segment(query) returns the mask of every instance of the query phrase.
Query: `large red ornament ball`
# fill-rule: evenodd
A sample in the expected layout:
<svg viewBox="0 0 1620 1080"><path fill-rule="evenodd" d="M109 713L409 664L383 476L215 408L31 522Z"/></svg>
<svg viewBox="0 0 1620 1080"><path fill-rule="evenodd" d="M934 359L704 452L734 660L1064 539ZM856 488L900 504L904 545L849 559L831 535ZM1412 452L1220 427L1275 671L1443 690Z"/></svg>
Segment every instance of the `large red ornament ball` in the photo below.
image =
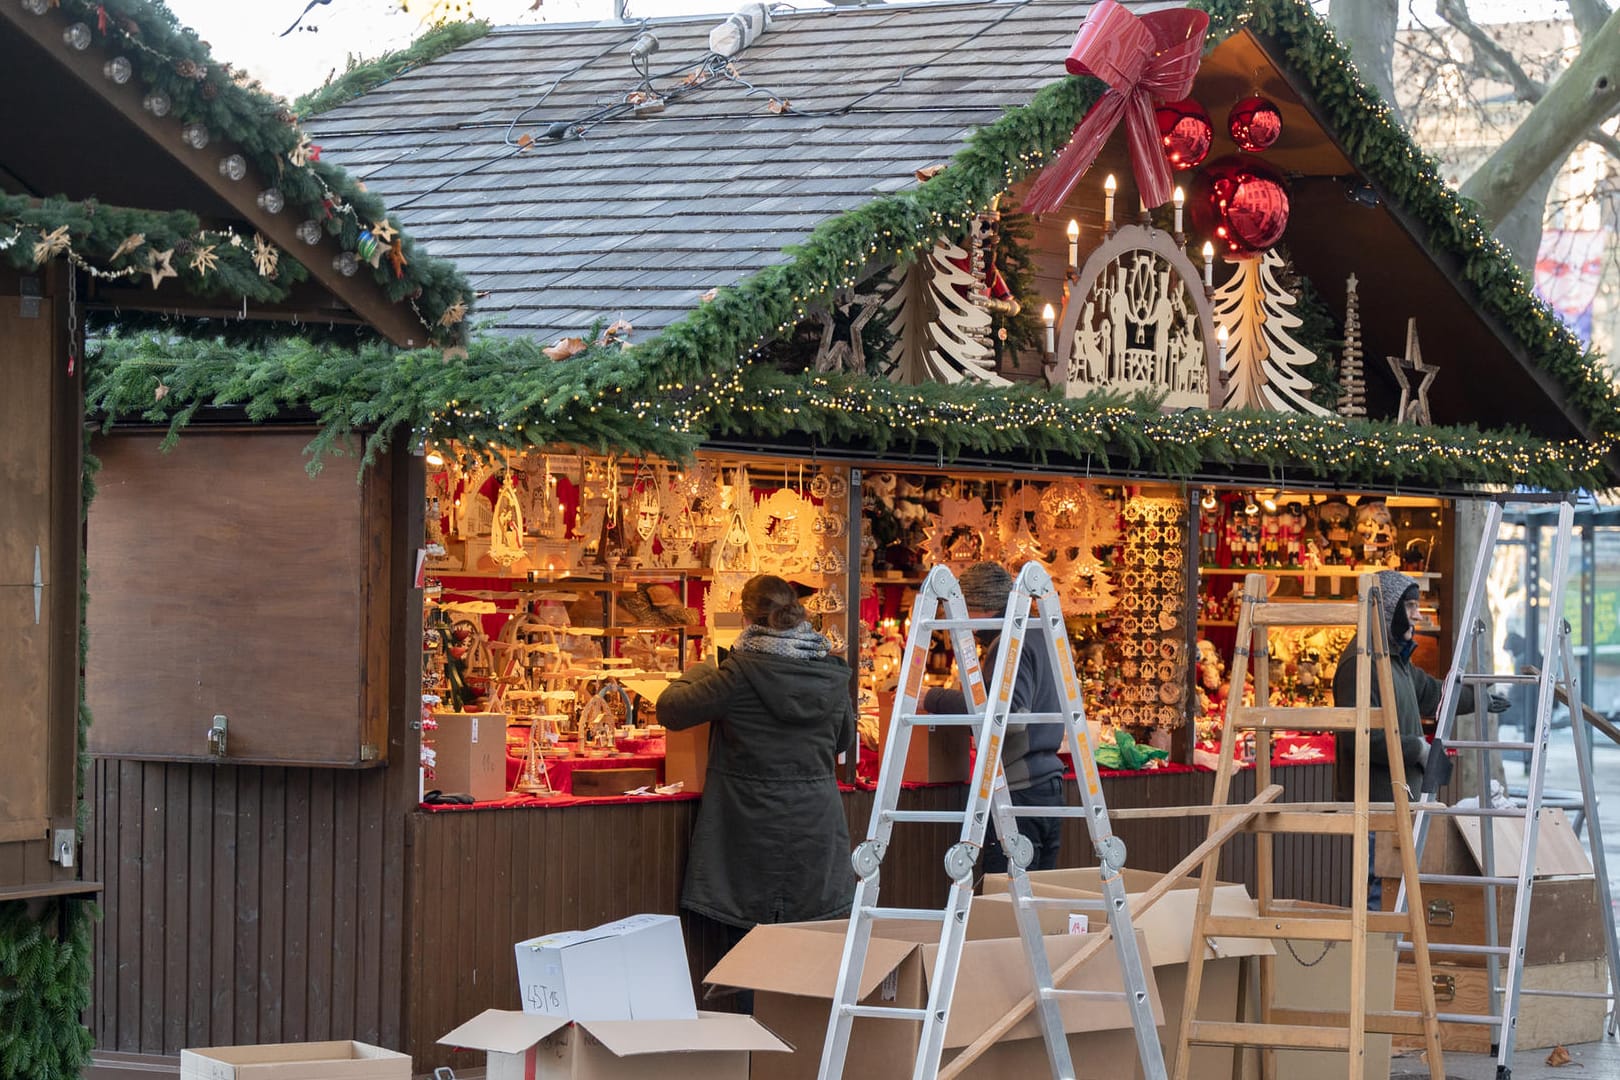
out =
<svg viewBox="0 0 1620 1080"><path fill-rule="evenodd" d="M1252 96L1241 101L1231 109L1228 120L1229 132L1239 149L1250 153L1264 151L1273 145L1281 135L1283 126L1280 112L1274 104L1261 96Z"/></svg>
<svg viewBox="0 0 1620 1080"><path fill-rule="evenodd" d="M1191 98L1156 106L1155 113L1161 141L1168 161L1174 170L1186 170L1201 164L1209 152L1213 139L1213 125L1205 108Z"/></svg>
<svg viewBox="0 0 1620 1080"><path fill-rule="evenodd" d="M1255 255L1276 244L1281 238L1288 222L1290 206L1287 190L1282 177L1265 162L1243 155L1229 155L1201 169L1195 181L1190 207L1197 230L1213 235L1217 248L1230 257L1242 258Z"/></svg>

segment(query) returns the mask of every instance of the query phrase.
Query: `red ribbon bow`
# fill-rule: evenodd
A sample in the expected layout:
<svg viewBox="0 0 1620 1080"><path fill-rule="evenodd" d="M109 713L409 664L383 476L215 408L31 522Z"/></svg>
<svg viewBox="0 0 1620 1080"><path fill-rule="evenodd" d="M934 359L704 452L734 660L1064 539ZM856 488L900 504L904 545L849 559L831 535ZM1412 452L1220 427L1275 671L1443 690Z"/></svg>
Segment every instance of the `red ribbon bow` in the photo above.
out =
<svg viewBox="0 0 1620 1080"><path fill-rule="evenodd" d="M1142 200L1150 207L1160 206L1171 198L1171 170L1160 145L1154 113L1155 101L1176 101L1188 96L1198 68L1209 17L1204 12L1187 9L1161 10L1137 17L1114 0L1100 0L1084 20L1064 65L1070 74L1097 76L1110 87L1080 121L1061 156L1041 173L1024 204L1024 212L1043 213L1058 207L1092 163L1123 115L1126 124L1133 166Z"/></svg>

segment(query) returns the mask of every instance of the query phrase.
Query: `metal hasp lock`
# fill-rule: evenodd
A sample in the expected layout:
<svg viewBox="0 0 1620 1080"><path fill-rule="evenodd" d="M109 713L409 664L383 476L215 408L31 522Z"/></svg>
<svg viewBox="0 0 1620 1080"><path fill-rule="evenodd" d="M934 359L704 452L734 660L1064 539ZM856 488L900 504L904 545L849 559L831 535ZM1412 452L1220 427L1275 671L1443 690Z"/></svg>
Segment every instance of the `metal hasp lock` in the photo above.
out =
<svg viewBox="0 0 1620 1080"><path fill-rule="evenodd" d="M213 716L211 725L206 734L209 754L215 758L224 759L227 754L227 717L221 714Z"/></svg>
<svg viewBox="0 0 1620 1080"><path fill-rule="evenodd" d="M434 1080L457 1080L453 1071L450 1067L437 1067L433 1073Z"/></svg>
<svg viewBox="0 0 1620 1080"><path fill-rule="evenodd" d="M71 828L59 828L53 830L51 845L51 861L57 863L65 868L71 868L74 864L77 839L76 831Z"/></svg>
<svg viewBox="0 0 1620 1080"><path fill-rule="evenodd" d="M1455 925L1455 911L1453 901L1445 899L1435 899L1427 902L1427 920L1430 925L1449 927Z"/></svg>

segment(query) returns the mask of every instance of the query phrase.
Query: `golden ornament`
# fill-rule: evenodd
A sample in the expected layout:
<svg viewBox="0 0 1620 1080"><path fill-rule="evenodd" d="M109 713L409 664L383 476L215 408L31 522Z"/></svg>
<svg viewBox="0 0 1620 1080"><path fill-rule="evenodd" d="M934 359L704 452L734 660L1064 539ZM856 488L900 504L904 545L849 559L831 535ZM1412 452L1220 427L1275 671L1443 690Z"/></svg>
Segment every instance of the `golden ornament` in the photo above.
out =
<svg viewBox="0 0 1620 1080"><path fill-rule="evenodd" d="M160 251L149 251L145 271L150 277L152 281L152 286L155 290L164 279L178 277L172 265L173 248Z"/></svg>
<svg viewBox="0 0 1620 1080"><path fill-rule="evenodd" d="M110 256L110 261L115 261L133 252L145 243L145 237L143 233L135 233L126 237Z"/></svg>
<svg viewBox="0 0 1620 1080"><path fill-rule="evenodd" d="M48 233L43 230L40 231L40 241L34 245L33 255L35 264L39 265L60 254L70 247L71 239L68 226L64 225Z"/></svg>
<svg viewBox="0 0 1620 1080"><path fill-rule="evenodd" d="M392 244L397 237L398 233L396 229L387 219L371 224L371 232L381 244Z"/></svg>
<svg viewBox="0 0 1620 1080"><path fill-rule="evenodd" d="M195 272L200 276L204 276L217 267L218 256L215 252L215 245L208 245L195 248L189 265L191 270Z"/></svg>
<svg viewBox="0 0 1620 1080"><path fill-rule="evenodd" d="M444 310L437 323L442 327L449 327L459 323L465 318L469 307L459 295L457 300Z"/></svg>
<svg viewBox="0 0 1620 1080"><path fill-rule="evenodd" d="M260 276L270 278L275 276L279 261L279 250L259 233L254 234L254 243L253 262Z"/></svg>

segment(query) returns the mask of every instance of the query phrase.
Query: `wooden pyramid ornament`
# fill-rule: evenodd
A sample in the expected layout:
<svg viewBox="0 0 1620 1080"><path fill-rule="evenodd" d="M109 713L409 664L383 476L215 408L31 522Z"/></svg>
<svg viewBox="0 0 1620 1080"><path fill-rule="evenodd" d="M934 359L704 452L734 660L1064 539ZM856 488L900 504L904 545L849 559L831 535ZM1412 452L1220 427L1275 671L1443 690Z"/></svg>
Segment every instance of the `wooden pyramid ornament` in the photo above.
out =
<svg viewBox="0 0 1620 1080"><path fill-rule="evenodd" d="M1344 345L1339 372L1341 392L1337 408L1338 415L1349 418L1363 418L1367 415L1365 382L1359 311L1358 281L1353 272L1346 281L1346 303L1344 323Z"/></svg>

